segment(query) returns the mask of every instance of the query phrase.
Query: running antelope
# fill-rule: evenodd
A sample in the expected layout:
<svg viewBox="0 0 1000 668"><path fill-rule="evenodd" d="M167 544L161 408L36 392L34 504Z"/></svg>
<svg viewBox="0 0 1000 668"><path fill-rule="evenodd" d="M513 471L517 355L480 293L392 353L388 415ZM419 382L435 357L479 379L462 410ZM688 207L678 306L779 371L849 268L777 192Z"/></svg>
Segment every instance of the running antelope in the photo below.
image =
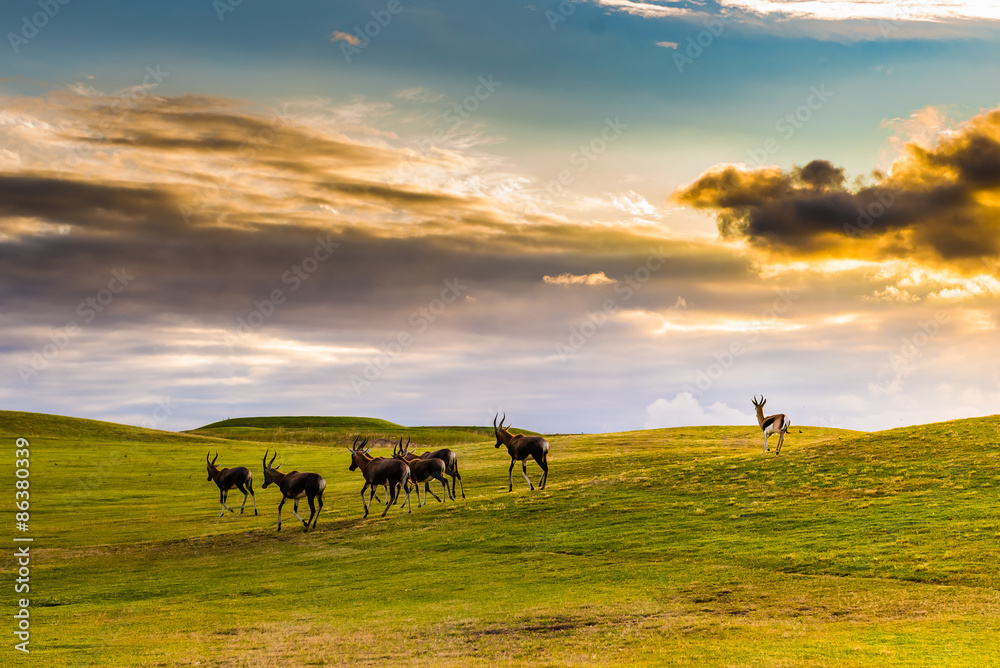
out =
<svg viewBox="0 0 1000 668"><path fill-rule="evenodd" d="M220 502L223 508L219 517L223 517L225 510L234 511L226 505L228 491L236 487L245 495L241 507L241 516L243 513L248 494L253 497L254 513L258 514L256 507L254 491L252 487L252 472L245 467L225 468L219 469L214 465L219 453L209 462L207 453L206 458L208 470L208 481L214 481L220 489Z"/></svg>
<svg viewBox="0 0 1000 668"><path fill-rule="evenodd" d="M273 483L277 485L283 496L278 508L278 520L277 531L281 530L281 510L286 500L293 499L293 513L304 525L304 531L308 531L311 523L314 530L318 519L318 515L324 505L322 496L327 483L323 477L315 473L302 473L295 471L284 473L277 471L280 466L272 468L276 453L268 464L266 451L263 460L264 480L262 488L266 489L268 485ZM307 498L311 513L308 521L303 520L297 512L299 501L303 497ZM314 500L318 501L318 510L314 504Z"/></svg>
<svg viewBox="0 0 1000 668"><path fill-rule="evenodd" d="M513 491L512 472L516 461L522 462L522 473L530 488L535 490L526 472L526 461L529 457L533 458L543 471L539 481L539 489L544 489L547 482L548 467L547 458L549 447L547 440L539 436L525 436L521 434L514 435L502 425L505 418L505 413L498 426L496 420L498 416L494 417L494 429L497 440L495 445L497 449L502 444L506 446L511 459L509 471L509 491Z"/></svg>
<svg viewBox="0 0 1000 668"><path fill-rule="evenodd" d="M348 449L352 457L352 462L348 470L352 471L360 469L365 480L365 484L361 491L362 500L365 508L364 517L368 516L369 508L377 486L386 485L389 497L381 517L384 517L397 498L400 490L405 490L408 513L412 512L409 487L410 469L406 463L395 459L377 458L371 457L365 447L368 442L366 438L359 446L356 439L353 447ZM370 485L371 489L369 499L365 499L365 491Z"/></svg>
<svg viewBox="0 0 1000 668"><path fill-rule="evenodd" d="M460 474L458 470L457 457L456 452L446 448L431 452L430 451L422 453L419 457L424 460L435 459L439 459L444 462L446 468L445 474L451 477L451 497L454 501L456 490L456 478L458 484L461 488L462 499L466 498L464 492L464 485Z"/></svg>
<svg viewBox="0 0 1000 668"><path fill-rule="evenodd" d="M405 462L410 467L410 481L414 483L418 497L418 509L426 502L426 497L428 492L438 501L443 502L429 487L429 480L435 479L441 482L446 497L450 496L453 501L455 499L444 477L446 470L446 466L443 460L436 458L424 458L408 452L410 439L404 447L401 437L398 444L394 449L393 458ZM421 502L420 493L420 483L424 484L424 498Z"/></svg>
<svg viewBox="0 0 1000 668"><path fill-rule="evenodd" d="M790 421L785 414L777 414L765 417L763 413L763 407L767 400L761 394L761 400L758 402L755 395L752 402L756 410L756 415L764 436L764 448L762 452L762 456L768 451L768 439L771 434L779 434L779 442L776 448L776 456L780 454L780 450L786 433L790 425Z"/></svg>

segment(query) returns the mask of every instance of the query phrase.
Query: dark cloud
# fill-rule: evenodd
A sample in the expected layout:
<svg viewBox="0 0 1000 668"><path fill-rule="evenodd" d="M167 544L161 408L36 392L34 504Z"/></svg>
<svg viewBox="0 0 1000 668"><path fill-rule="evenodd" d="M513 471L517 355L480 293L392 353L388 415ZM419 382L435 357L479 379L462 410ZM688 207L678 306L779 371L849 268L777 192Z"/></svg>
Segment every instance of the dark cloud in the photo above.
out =
<svg viewBox="0 0 1000 668"><path fill-rule="evenodd" d="M59 179L41 175L16 175L0 174L0 231L4 228L5 219L20 218L32 218L53 223L88 227L93 230L112 228L122 224L156 221L163 218L181 220L177 198L171 194L170 188L161 186L145 186L121 182L101 183Z"/></svg>
<svg viewBox="0 0 1000 668"><path fill-rule="evenodd" d="M57 326L76 316L76 307L105 287L116 269L136 275L122 299L92 326L112 330L179 319L205 327L228 329L277 289L287 298L268 326L294 328L300 337L335 335L358 340L362 332L391 332L406 324L410 315L441 292L443 281L457 279L479 295L450 323L457 331L538 336L549 341L611 297L623 307L653 311L670 308L684 291L703 307L714 308L729 298L696 286L706 276L721 284L745 276L747 261L712 243L661 240L628 226L573 223L515 210L490 198L479 185L462 188L463 171L474 159L440 150L430 159L395 148L346 140L310 113L259 113L242 109L235 102L206 97L148 98L135 102L57 94L50 100L19 100L14 106L25 114L58 116L57 131L46 139L64 152L67 139L90 145L78 167L56 173L48 162L0 172L0 299L20 324ZM599 288L570 289L543 284L544 275L603 273L624 285L653 253L670 256L623 299L613 283ZM439 180L423 178L430 163L439 171L457 164L456 173ZM316 250L337 244L331 257L314 262Z"/></svg>
<svg viewBox="0 0 1000 668"><path fill-rule="evenodd" d="M875 174L872 185L849 188L842 169L820 159L786 172L771 167L748 171L734 166L721 166L704 173L697 181L673 194L677 202L716 212L720 232L724 238L744 238L757 248L792 255L819 255L865 259L911 258L927 262L980 268L981 258L998 254L1000 247L1000 109L976 117L929 149L911 142L887 174Z"/></svg>

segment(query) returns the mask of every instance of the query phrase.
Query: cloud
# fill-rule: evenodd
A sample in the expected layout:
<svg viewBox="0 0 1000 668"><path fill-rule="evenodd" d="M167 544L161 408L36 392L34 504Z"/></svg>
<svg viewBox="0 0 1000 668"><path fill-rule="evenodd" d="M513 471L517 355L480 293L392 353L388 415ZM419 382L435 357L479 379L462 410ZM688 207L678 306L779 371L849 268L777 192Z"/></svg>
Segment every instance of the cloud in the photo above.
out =
<svg viewBox="0 0 1000 668"><path fill-rule="evenodd" d="M584 275L576 275L568 273L564 273L554 277L547 275L543 276L543 281L548 284L568 286L569 285L585 285L589 286L612 285L618 282L610 278L603 272Z"/></svg>
<svg viewBox="0 0 1000 668"><path fill-rule="evenodd" d="M790 34L805 35L812 38L842 40L929 39L944 39L973 36L988 38L1000 19L1000 8L993 3L970 0L931 0L927 2L887 2L868 0L722 0L708 3L698 0L590 0L596 5L610 12L619 12L651 20L671 21L681 19L705 26L707 21L716 22L717 27L737 27L750 30L772 32L786 37ZM671 42L661 42L660 46L672 49Z"/></svg>
<svg viewBox="0 0 1000 668"><path fill-rule="evenodd" d="M689 392L681 392L672 399L658 399L646 407L645 428L657 428L691 426L732 425L756 425L756 417L732 408L721 402L717 402L707 407L703 407L698 399Z"/></svg>
<svg viewBox="0 0 1000 668"><path fill-rule="evenodd" d="M829 22L850 21L929 22L1000 21L1000 8L993 3L974 0L933 0L917 3L883 2L868 0L721 0L711 3L689 0L591 0L598 6L647 18L691 17L707 14L713 8L721 15L739 18L773 18L780 21L806 21L811 20Z"/></svg>
<svg viewBox="0 0 1000 668"><path fill-rule="evenodd" d="M674 49L674 50L678 49L679 45L677 42L665 41L655 42L657 46L670 49Z"/></svg>
<svg viewBox="0 0 1000 668"><path fill-rule="evenodd" d="M873 172L872 185L848 186L843 169L821 159L786 172L776 167L749 169L736 165L719 165L705 172L693 183L673 193L676 202L715 213L722 238L744 240L757 249L776 256L797 257L833 257L880 261L904 258L971 271L981 271L984 259L1000 251L1000 108L979 114L955 130L940 135L936 144L928 148L916 141L907 143L887 173Z"/></svg>
<svg viewBox="0 0 1000 668"><path fill-rule="evenodd" d="M596 5L615 11L619 11L647 18L681 17L699 13L702 8L699 2L670 2L669 4L657 2L628 0L593 0Z"/></svg>
<svg viewBox="0 0 1000 668"><path fill-rule="evenodd" d="M429 90L423 87L411 87L396 92L394 97L413 102L431 103L436 102L442 99L445 95L438 93L433 93Z"/></svg>
<svg viewBox="0 0 1000 668"><path fill-rule="evenodd" d="M657 214L656 208L651 204L641 195L633 191L629 191L612 197L612 204L619 210L634 216L652 216Z"/></svg>
<svg viewBox="0 0 1000 668"><path fill-rule="evenodd" d="M333 31L330 36L330 42L340 41L344 41L353 46L358 46L362 42L357 36L341 31Z"/></svg>
<svg viewBox="0 0 1000 668"><path fill-rule="evenodd" d="M827 21L862 20L903 21L919 21L923 22L977 20L1000 20L1000 8L993 3L970 0L929 0L918 3L894 2L872 2L868 0L810 0L806 3L799 0L719 0L720 7L738 9L764 16L774 16L783 20L798 19L815 19Z"/></svg>
<svg viewBox="0 0 1000 668"><path fill-rule="evenodd" d="M643 215L651 204L629 190L563 197L556 213L540 184L503 159L448 142L425 148L389 129L419 122L419 94L394 104L359 99L342 106L310 99L264 109L226 98L198 96L119 98L61 91L38 97L5 97L0 132L5 159L0 164L0 336L1 400L10 408L138 420L156 408L142 398L170 396L180 407L167 427L187 428L228 415L302 413L374 414L403 423L478 423L482 407L503 405L520 422L555 431L632 428L647 418L648 387L665 387L659 407L717 423L739 418L723 404L693 407L676 398L736 342L745 350L726 373L726 382L744 397L773 368L809 368L808 377L787 373L781 383L815 397L819 386L879 382L873 371L919 320L946 306L957 314L893 399L946 377L970 388L996 382L994 283L903 260L816 260L791 245L786 263L749 273L753 260L738 243L676 237L661 226L621 219L623 208ZM842 172L832 165L811 165L784 176L777 169L773 190L742 195L754 207L797 190L820 193L849 192ZM414 343L397 355L372 388L357 396L349 382L408 332ZM136 277L89 321L87 301L104 293L115 270ZM863 300L891 282L922 299L916 302ZM80 329L51 360L35 357L58 342L70 321ZM467 288L443 309L438 302L447 279ZM979 316L960 319L959 291L978 301ZM27 388L17 368L39 360L46 365ZM947 353L958 339L962 355L984 360L974 368ZM571 360L559 360L557 346L581 342ZM319 241L340 246L321 262L315 253ZM706 187L699 198L714 212L718 194ZM238 337L239 322L255 318L263 324ZM773 310L787 289L796 291L792 305ZM526 387L524 379L542 373L546 382ZM615 312L602 317L607 299L615 299ZM970 182L985 171L966 168ZM648 258L667 257L652 271ZM428 405L426 396L448 397Z"/></svg>

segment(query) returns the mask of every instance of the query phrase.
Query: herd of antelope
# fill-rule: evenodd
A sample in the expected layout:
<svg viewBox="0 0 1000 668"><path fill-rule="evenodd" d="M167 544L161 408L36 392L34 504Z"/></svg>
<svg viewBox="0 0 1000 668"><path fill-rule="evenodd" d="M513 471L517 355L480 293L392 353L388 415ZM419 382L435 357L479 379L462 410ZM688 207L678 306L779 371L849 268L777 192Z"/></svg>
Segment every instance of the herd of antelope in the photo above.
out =
<svg viewBox="0 0 1000 668"><path fill-rule="evenodd" d="M351 455L350 471L360 470L364 480L361 495L366 518L373 501L381 502L376 493L377 487L384 487L387 499L382 518L397 500L406 504L408 513L412 512L410 501L411 485L416 489L419 509L426 503L428 493L443 502L429 487L432 480L442 483L443 496L455 501L458 488L464 500L465 494L456 453L447 448L416 454L410 452L411 439L404 445L401 437L390 458L371 456L367 438L360 442L360 435L348 449ZM326 485L325 479L317 473L279 472L280 465L273 466L277 451L268 463L269 447L263 458L263 489L274 483L283 494L278 509L278 532L281 528L281 510L287 500L293 499L293 514L304 525L304 531L315 528L319 513L323 507L323 495ZM512 473L515 462L521 461L523 474L531 490L536 489L527 475L526 462L529 457L534 459L543 470L538 489L545 488L548 471L547 456L549 444L544 438L511 433L503 424L505 413L499 424L494 417L495 447L506 446L511 459L508 492L513 490ZM228 492L234 488L243 493L242 516L248 495L253 499L254 515L258 515L252 482L253 476L248 467L220 468L214 466L219 454L210 460L206 457L209 481L214 481L220 490L221 516L228 510L234 512L226 503ZM309 501L310 515L306 521L298 514L298 503L304 496ZM423 501L420 496L420 484L424 485ZM450 487L446 476L451 478Z"/></svg>
<svg viewBox="0 0 1000 668"><path fill-rule="evenodd" d="M358 436L349 449L351 456L350 471L360 470L365 482L360 492L364 508L364 519L368 516L373 501L381 502L376 493L377 487L384 487L387 501L381 514L382 518L396 502L405 503L409 514L413 512L410 503L411 484L417 493L419 508L426 504L428 492L439 502L444 501L429 488L432 480L442 483L443 496L454 501L457 482L464 500L465 494L456 453L448 448L418 454L409 452L410 438L404 446L401 436L391 458L371 456L367 440ZM323 507L323 495L326 485L325 479L317 473L279 472L280 465L272 467L278 451L267 461L268 447L263 458L263 489L274 483L283 494L278 509L278 532L281 528L281 510L288 498L293 500L293 514L304 525L304 531L315 528L319 513ZM512 434L504 424L505 414L498 423L496 415L493 424L497 450L504 444L511 459L509 470L509 492L513 490L513 469L517 462L522 463L522 475L532 491L536 488L527 475L527 459L532 458L542 470L537 487L544 490L547 482L549 442L542 437ZM226 503L228 492L235 488L245 495L240 510L242 516L248 495L253 498L254 514L258 515L250 470L244 467L218 469L215 465L219 453L209 462L207 454L208 481L214 481L220 489L221 517L227 510L234 512ZM775 455L779 453L791 421L783 413L764 417L763 407L767 400L762 396L759 402L755 395L752 401L764 439L763 456L768 450L769 435L779 434ZM298 513L298 503L304 497L309 501L310 518L304 521ZM420 484L424 485L423 501L420 496ZM446 476L451 478L450 488Z"/></svg>

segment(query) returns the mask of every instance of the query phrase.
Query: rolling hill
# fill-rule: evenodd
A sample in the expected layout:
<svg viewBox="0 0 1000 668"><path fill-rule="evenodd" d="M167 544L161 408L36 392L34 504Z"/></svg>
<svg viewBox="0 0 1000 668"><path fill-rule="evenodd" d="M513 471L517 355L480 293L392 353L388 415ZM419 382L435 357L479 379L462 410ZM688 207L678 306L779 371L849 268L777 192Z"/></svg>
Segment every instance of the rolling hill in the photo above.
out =
<svg viewBox="0 0 1000 668"><path fill-rule="evenodd" d="M309 423L274 418L216 423L183 435L69 418L0 411L0 433L31 441L32 649L46 665L435 665L613 665L840 666L987 665L1000 661L996 647L1000 545L1000 415L869 433L793 426L780 457L761 457L757 427L698 427L605 434L551 436L549 487L531 492L516 474L514 493L506 492L508 459L478 427L411 428L402 433L422 443L449 443L458 453L468 499L430 504L361 521L360 474L350 472L343 444L362 423ZM260 459L266 446L277 451L284 470L317 470L329 482L316 533L302 533L286 511L283 531L275 532L278 492L260 489ZM247 465L255 474L258 515L219 515L218 489L206 479L203 455L210 448L223 466ZM400 436L400 425L370 423L371 435ZM0 573L10 586L17 569L7 552ZM4 483L13 488L14 474L5 466ZM236 508L243 498L233 491L228 504ZM13 518L12 494L4 516Z"/></svg>

